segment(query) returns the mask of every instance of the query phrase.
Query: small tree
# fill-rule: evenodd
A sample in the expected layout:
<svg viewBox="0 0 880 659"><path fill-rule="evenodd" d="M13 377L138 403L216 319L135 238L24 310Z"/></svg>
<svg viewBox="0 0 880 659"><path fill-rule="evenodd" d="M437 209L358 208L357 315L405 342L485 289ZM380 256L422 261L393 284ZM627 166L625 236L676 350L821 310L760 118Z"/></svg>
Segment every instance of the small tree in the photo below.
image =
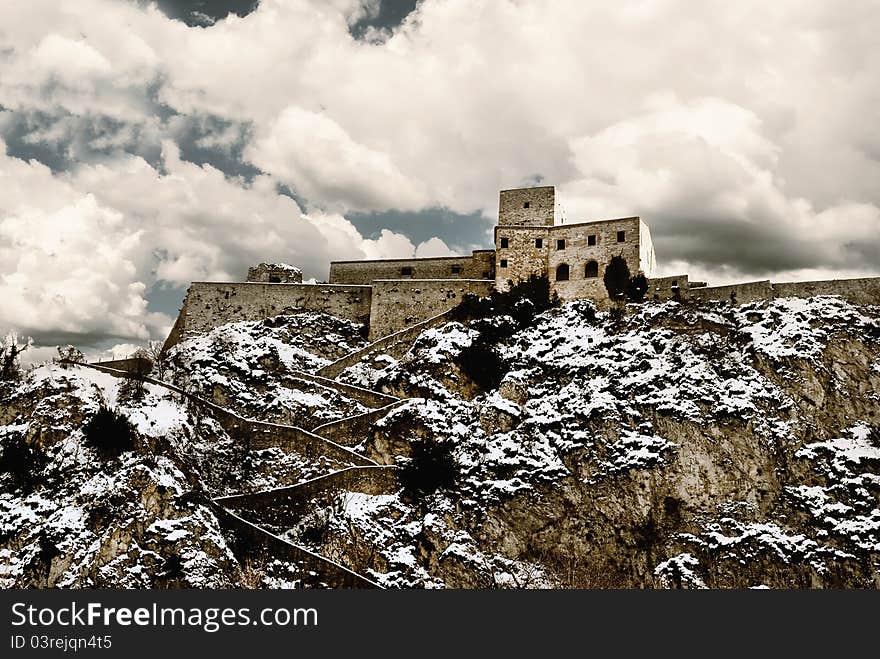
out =
<svg viewBox="0 0 880 659"><path fill-rule="evenodd" d="M126 372L126 376L120 388L119 393L121 398L135 401L139 401L144 398L146 391L146 378L151 373L154 364L148 351L144 348L140 348L130 357L131 363Z"/></svg>
<svg viewBox="0 0 880 659"><path fill-rule="evenodd" d="M68 345L64 346L58 346L57 349L58 356L55 360L65 368L67 364L74 363L85 363L85 357L83 353L73 345Z"/></svg>
<svg viewBox="0 0 880 659"><path fill-rule="evenodd" d="M10 331L0 342L0 382L5 381L17 381L21 378L20 355L33 343L30 339L25 343L19 343L19 337L15 331Z"/></svg>
<svg viewBox="0 0 880 659"><path fill-rule="evenodd" d="M168 361L163 350L163 343L160 341L150 341L148 347L145 351L147 356L151 361L153 365L153 370L159 380L164 380L168 364Z"/></svg>
<svg viewBox="0 0 880 659"><path fill-rule="evenodd" d="M625 298L631 276L629 268L625 260L622 255L615 255L611 259L605 269L603 280L606 289L611 300L618 302L622 302Z"/></svg>
<svg viewBox="0 0 880 659"><path fill-rule="evenodd" d="M627 286L626 295L630 302L639 303L643 302L649 288L648 280L641 271L629 279Z"/></svg>

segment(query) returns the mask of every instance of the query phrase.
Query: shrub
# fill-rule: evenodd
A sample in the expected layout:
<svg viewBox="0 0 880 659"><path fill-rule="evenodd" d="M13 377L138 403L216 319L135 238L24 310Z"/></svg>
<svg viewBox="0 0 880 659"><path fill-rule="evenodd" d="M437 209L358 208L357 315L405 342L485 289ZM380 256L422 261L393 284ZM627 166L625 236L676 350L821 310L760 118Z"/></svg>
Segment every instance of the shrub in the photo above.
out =
<svg viewBox="0 0 880 659"><path fill-rule="evenodd" d="M493 291L491 295L481 298L471 294L465 295L453 314L453 319L463 322L492 317L511 316L520 328L527 326L536 315L558 304L558 297L551 291L549 279L545 276L532 275L526 280L513 284L507 292Z"/></svg>
<svg viewBox="0 0 880 659"><path fill-rule="evenodd" d="M0 472L10 474L15 484L22 487L30 487L37 483L39 474L46 462L45 456L38 450L28 445L23 436L14 435L6 438L3 444L0 456Z"/></svg>
<svg viewBox="0 0 880 659"><path fill-rule="evenodd" d="M603 280L606 289L610 298L615 301L621 301L625 298L631 275L628 265L622 255L615 255L611 259L605 269Z"/></svg>
<svg viewBox="0 0 880 659"><path fill-rule="evenodd" d="M458 471L457 465L452 455L452 444L448 441L437 441L419 440L412 443L410 459L398 470L398 480L405 494L411 498L432 493L439 489L452 487L455 483Z"/></svg>
<svg viewBox="0 0 880 659"><path fill-rule="evenodd" d="M503 360L498 351L486 340L482 336L476 340L469 346L463 349L456 358L457 363L463 373L483 391L489 391L498 387L506 372Z"/></svg>
<svg viewBox="0 0 880 659"><path fill-rule="evenodd" d="M626 294L629 301L636 303L642 303L649 289L649 285L647 279L643 273L640 272L630 278L627 285Z"/></svg>
<svg viewBox="0 0 880 659"><path fill-rule="evenodd" d="M125 415L102 405L94 416L84 428L84 436L86 444L97 450L104 458L117 456L124 452L133 450L136 444L137 434L135 427Z"/></svg>

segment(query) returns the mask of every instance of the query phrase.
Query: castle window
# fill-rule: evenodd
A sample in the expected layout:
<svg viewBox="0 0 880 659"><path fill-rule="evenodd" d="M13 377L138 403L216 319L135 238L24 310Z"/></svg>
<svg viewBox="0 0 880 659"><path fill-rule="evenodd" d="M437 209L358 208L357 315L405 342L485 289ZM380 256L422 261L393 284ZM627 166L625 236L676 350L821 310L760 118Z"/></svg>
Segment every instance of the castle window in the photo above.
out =
<svg viewBox="0 0 880 659"><path fill-rule="evenodd" d="M566 242L565 239L558 239L557 242L557 250L564 250L566 246Z"/></svg>
<svg viewBox="0 0 880 659"><path fill-rule="evenodd" d="M503 237L501 238L500 239L500 248L508 248L509 244L509 240L507 237Z"/></svg>
<svg viewBox="0 0 880 659"><path fill-rule="evenodd" d="M413 274L413 268L410 266L403 266L405 267L401 267L400 272L401 276L412 276Z"/></svg>
<svg viewBox="0 0 880 659"><path fill-rule="evenodd" d="M620 242L625 242L625 236L626 232L624 231L618 231L617 234L617 242L622 243Z"/></svg>
<svg viewBox="0 0 880 659"><path fill-rule="evenodd" d="M503 268L507 268L508 266L508 260L506 259L501 259L500 262L500 267Z"/></svg>
<svg viewBox="0 0 880 659"><path fill-rule="evenodd" d="M483 272L482 275L482 279L490 279L490 273L488 272Z"/></svg>
<svg viewBox="0 0 880 659"><path fill-rule="evenodd" d="M594 234L592 235L588 235L588 246L595 246L596 244L596 240L597 236Z"/></svg>
<svg viewBox="0 0 880 659"><path fill-rule="evenodd" d="M595 261L590 261L586 263L585 270L585 278L597 278L598 276L599 264Z"/></svg>
<svg viewBox="0 0 880 659"><path fill-rule="evenodd" d="M674 288L678 288L678 282L677 280L673 280L671 283L671 287Z"/></svg>
<svg viewBox="0 0 880 659"><path fill-rule="evenodd" d="M452 274L456 275L460 274L462 269L460 265L452 265L451 270Z"/></svg>
<svg viewBox="0 0 880 659"><path fill-rule="evenodd" d="M556 267L556 281L565 281L569 280L569 268L568 264L563 263Z"/></svg>
<svg viewBox="0 0 880 659"><path fill-rule="evenodd" d="M535 238L535 247L538 248L542 248L543 244L543 242L541 238L537 238L536 240Z"/></svg>
<svg viewBox="0 0 880 659"><path fill-rule="evenodd" d="M527 201L523 203L523 208L526 209L530 208L530 203L531 202Z"/></svg>

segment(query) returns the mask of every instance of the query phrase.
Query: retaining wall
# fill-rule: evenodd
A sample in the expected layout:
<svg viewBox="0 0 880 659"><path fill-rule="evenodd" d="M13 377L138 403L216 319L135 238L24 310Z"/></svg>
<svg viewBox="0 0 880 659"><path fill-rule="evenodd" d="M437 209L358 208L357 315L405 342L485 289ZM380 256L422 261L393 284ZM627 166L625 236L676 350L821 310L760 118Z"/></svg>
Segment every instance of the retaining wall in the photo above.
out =
<svg viewBox="0 0 880 659"><path fill-rule="evenodd" d="M314 383L337 391L369 407L380 408L399 401L400 399L394 396L352 385L340 382L324 377L300 371L294 371L292 377Z"/></svg>
<svg viewBox="0 0 880 659"><path fill-rule="evenodd" d="M313 428L313 432L344 446L352 446L361 442L373 429L374 424L394 409L406 403L408 400L399 400L389 405L361 414L329 422Z"/></svg>
<svg viewBox="0 0 880 659"><path fill-rule="evenodd" d="M396 357L403 356L417 336L424 330L446 323L452 311L451 309L407 328L381 338L358 350L352 352L318 370L318 375L328 378L335 378L344 370L360 362L368 355L384 352ZM392 346L398 345L402 347L394 354Z"/></svg>
<svg viewBox="0 0 880 659"><path fill-rule="evenodd" d="M275 535L215 503L215 512L222 526L233 531L250 552L259 547L268 550L273 558L280 558L295 562L320 575L320 581L332 588L383 588L378 584L338 563Z"/></svg>

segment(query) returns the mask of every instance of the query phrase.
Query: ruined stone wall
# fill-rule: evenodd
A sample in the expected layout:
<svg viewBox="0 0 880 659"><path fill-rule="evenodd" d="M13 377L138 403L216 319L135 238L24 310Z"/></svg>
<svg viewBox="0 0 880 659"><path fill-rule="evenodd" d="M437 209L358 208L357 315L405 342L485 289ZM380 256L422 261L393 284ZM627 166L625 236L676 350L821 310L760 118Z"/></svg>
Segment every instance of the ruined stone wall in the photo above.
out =
<svg viewBox="0 0 880 659"><path fill-rule="evenodd" d="M499 213L498 224L502 226L520 225L533 226L553 226L556 213L555 187L551 186L505 190L499 192Z"/></svg>
<svg viewBox="0 0 880 659"><path fill-rule="evenodd" d="M481 296L488 295L494 288L494 280L401 280L378 280L373 282L370 331L370 340L374 340L435 316L459 304L464 295L469 293Z"/></svg>
<svg viewBox="0 0 880 659"><path fill-rule="evenodd" d="M495 279L494 269L495 265L494 250L477 250L470 256L352 261L331 261L329 280L331 284L346 284L369 285L375 279Z"/></svg>
<svg viewBox="0 0 880 659"><path fill-rule="evenodd" d="M274 283L302 283L302 273L300 269L288 264L280 263L260 263L259 265L251 267L248 270L246 281L251 282Z"/></svg>
<svg viewBox="0 0 880 659"><path fill-rule="evenodd" d="M349 286L317 284L214 283L210 282L194 282L187 293L181 313L182 321L176 333L179 341L207 332L220 325L231 322L261 319L296 310L319 311L357 322L365 323L369 321L372 289L368 286Z"/></svg>

